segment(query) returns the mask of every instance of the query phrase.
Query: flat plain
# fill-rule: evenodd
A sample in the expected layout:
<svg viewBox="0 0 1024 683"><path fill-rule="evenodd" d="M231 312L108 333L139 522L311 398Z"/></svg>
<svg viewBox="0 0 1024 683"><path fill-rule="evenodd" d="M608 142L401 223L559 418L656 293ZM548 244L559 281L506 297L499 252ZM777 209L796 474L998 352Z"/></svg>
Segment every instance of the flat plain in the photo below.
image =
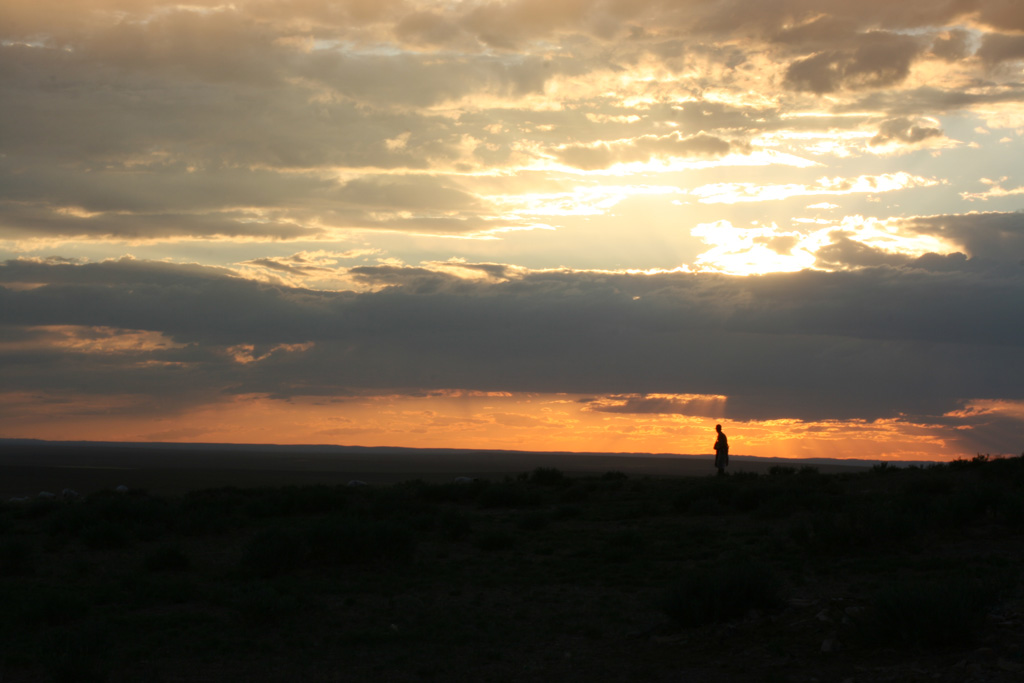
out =
<svg viewBox="0 0 1024 683"><path fill-rule="evenodd" d="M58 495L0 504L0 677L9 681L794 681L1019 681L1024 672L1024 458L978 458L922 467L799 465L737 460L730 476L708 476L709 461L587 457L452 453L424 460L420 454L354 454L346 461L311 452L284 463L280 453L125 452L68 459L69 452L38 453L31 463L12 451L0 458L4 492L51 491ZM75 488L79 496L62 499L62 488Z"/></svg>
<svg viewBox="0 0 1024 683"><path fill-rule="evenodd" d="M355 480L379 486L417 479L434 483L450 481L456 477L499 479L542 467L558 469L573 476L597 475L614 470L633 476L701 476L713 473L713 456L672 455L560 453L513 451L480 451L268 446L73 444L55 442L5 443L0 439L0 498L34 496L43 491L54 492L69 488L84 494L123 486L162 495L176 495L202 488L273 485L342 484ZM730 472L766 472L775 465L803 463L734 456ZM862 461L834 461L814 465L822 472L848 472L869 469L874 463Z"/></svg>

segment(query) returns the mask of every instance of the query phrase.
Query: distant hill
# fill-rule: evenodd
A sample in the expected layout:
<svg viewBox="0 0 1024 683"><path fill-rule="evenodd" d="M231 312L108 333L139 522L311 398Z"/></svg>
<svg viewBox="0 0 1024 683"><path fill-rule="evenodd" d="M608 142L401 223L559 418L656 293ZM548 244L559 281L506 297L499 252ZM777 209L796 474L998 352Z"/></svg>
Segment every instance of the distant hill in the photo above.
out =
<svg viewBox="0 0 1024 683"><path fill-rule="evenodd" d="M53 441L38 439L0 439L0 448L29 447L94 450L143 450L178 451L184 453L242 453L251 454L356 455L455 456L489 455L520 456L531 458L547 455L554 457L617 458L666 458L709 459L711 454L654 453L638 452L538 451L493 449L420 448L402 447L376 447L318 444L309 445L224 443L88 441ZM822 466L862 468L877 463L878 459L792 458L764 457L737 454L729 457L736 462L774 463L791 466ZM934 464L931 461L902 461L890 464L901 466Z"/></svg>

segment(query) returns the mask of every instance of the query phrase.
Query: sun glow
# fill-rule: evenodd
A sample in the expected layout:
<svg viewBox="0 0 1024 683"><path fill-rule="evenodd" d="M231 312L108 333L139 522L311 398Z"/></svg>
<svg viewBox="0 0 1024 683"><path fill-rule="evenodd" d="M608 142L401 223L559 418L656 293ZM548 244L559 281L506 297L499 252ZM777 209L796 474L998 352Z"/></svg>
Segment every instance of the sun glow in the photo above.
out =
<svg viewBox="0 0 1024 683"><path fill-rule="evenodd" d="M792 272L811 267L815 261L815 256L805 245L806 237L796 232L784 233L776 225L755 227L747 229L737 228L727 221L721 220L708 224L700 224L690 232L694 236L699 238L712 247L697 258L697 269L739 275L750 275L774 272Z"/></svg>
<svg viewBox="0 0 1024 683"><path fill-rule="evenodd" d="M774 201L803 196L837 196L855 194L866 194L883 193L915 187L929 187L938 185L940 181L913 175L903 172L873 176L861 176L853 178L830 177L822 177L813 185L802 184L758 185L751 183L716 183L702 186L689 191L703 203L715 203L732 204L742 202L753 202Z"/></svg>
<svg viewBox="0 0 1024 683"><path fill-rule="evenodd" d="M730 435L759 455L946 455L964 443L1012 447L1024 418L1011 381L1020 345L1021 272L1024 135L1020 1L871 3L660 2L500 0L5 0L0 13L0 357L0 433L37 437L310 442L548 450L705 452L709 420L729 420ZM549 392L482 395L477 388ZM810 11L778 15L778 4Z"/></svg>
<svg viewBox="0 0 1024 683"><path fill-rule="evenodd" d="M722 396L667 394L601 396L462 391L455 390L412 394L364 394L345 397L294 397L284 400L257 394L238 395L202 405L185 406L169 413L166 404L136 395L99 398L80 395L53 396L37 393L0 393L0 438L32 436L41 425L47 425L47 439L63 440L163 441L229 443L326 444L428 448L457 448L537 451L710 454L715 423L723 423L735 455L793 458L821 457L878 460L947 460L964 456L958 444L967 433L951 425L914 423L902 420L809 422L800 420L730 421L724 413L727 400ZM101 424L96 421L97 410L109 416Z"/></svg>

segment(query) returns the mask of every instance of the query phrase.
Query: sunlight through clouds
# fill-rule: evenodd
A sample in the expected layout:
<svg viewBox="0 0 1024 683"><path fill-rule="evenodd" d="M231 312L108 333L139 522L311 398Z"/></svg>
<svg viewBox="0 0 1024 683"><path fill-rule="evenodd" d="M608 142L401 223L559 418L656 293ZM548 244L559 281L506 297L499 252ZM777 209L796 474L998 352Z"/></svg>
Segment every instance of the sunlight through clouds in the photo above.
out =
<svg viewBox="0 0 1024 683"><path fill-rule="evenodd" d="M837 196L853 194L867 194L882 193L918 187L929 187L937 185L942 181L913 175L903 172L876 176L861 176L854 178L834 178L822 177L813 185L790 184L786 185L764 185L760 186L749 183L722 183L702 186L689 191L703 203L713 203L730 204L741 202L775 201L804 196Z"/></svg>
<svg viewBox="0 0 1024 683"><path fill-rule="evenodd" d="M251 438L389 445L682 451L706 447L709 420L729 420L738 439L763 454L952 455L970 447L1019 453L1023 328L1012 312L1024 307L1024 175L1023 9L1007 0L871 2L581 2L577 0L310 0L166 1L14 0L0 7L0 401L28 420L0 414L0 436Z"/></svg>
<svg viewBox="0 0 1024 683"><path fill-rule="evenodd" d="M815 259L814 254L802 246L805 237L797 233L782 233L776 225L745 229L738 228L723 220L710 224L697 225L691 232L692 236L699 237L712 248L698 256L698 268L735 275L745 275L796 271L813 266Z"/></svg>

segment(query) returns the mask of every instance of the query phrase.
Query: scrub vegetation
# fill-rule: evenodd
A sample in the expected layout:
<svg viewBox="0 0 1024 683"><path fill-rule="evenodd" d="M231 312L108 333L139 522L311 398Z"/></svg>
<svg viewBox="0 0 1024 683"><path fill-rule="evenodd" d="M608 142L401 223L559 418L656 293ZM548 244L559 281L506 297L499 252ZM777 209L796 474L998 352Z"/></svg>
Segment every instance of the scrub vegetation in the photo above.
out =
<svg viewBox="0 0 1024 683"><path fill-rule="evenodd" d="M865 472L826 475L808 467L722 477L640 478L617 472L576 478L549 467L505 479L436 484L414 481L386 486L303 486L206 489L175 497L105 491L72 501L48 500L0 504L0 677L9 681L160 681L523 680L604 681L1019 680L1024 673L1024 458L978 458L924 468L880 466Z"/></svg>

